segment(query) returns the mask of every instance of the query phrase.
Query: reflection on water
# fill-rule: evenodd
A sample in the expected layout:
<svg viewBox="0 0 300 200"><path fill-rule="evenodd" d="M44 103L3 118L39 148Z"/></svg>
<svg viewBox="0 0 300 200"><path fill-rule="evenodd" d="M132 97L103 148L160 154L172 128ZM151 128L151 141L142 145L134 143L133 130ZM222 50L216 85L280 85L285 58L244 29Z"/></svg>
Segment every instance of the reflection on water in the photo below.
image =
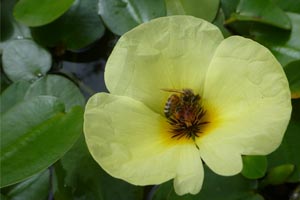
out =
<svg viewBox="0 0 300 200"><path fill-rule="evenodd" d="M77 83L82 91L85 97L88 98L94 93L99 92L107 92L104 81L104 69L106 61L103 59L99 59L99 60L91 62L85 63L77 63L66 61L63 62L62 67L62 71L65 71L71 73L76 77L77 81Z"/></svg>

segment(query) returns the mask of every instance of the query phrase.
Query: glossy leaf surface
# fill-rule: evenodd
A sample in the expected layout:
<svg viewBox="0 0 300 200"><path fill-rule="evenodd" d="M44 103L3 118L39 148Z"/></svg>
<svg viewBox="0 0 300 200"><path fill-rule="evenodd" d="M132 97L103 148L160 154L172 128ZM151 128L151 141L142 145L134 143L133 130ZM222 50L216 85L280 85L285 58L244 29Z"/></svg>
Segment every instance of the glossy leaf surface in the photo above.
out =
<svg viewBox="0 0 300 200"><path fill-rule="evenodd" d="M67 12L56 20L51 23L44 26L32 28L32 34L35 39L40 43L45 46L58 46L63 49L70 49L74 50L82 48L90 44L101 37L104 32L104 27L102 23L100 18L97 13L97 0L76 0Z"/></svg>
<svg viewBox="0 0 300 200"><path fill-rule="evenodd" d="M262 177L265 175L267 168L267 160L265 156L243 156L243 166L242 175L250 179L257 179Z"/></svg>
<svg viewBox="0 0 300 200"><path fill-rule="evenodd" d="M287 15L277 6L272 1L268 0L263 1L259 0L240 0L236 10L236 13L233 13L231 17L227 22L227 23L235 21L254 21L267 24L278 27L283 29L287 29L287 30L291 29L291 24L289 19Z"/></svg>
<svg viewBox="0 0 300 200"><path fill-rule="evenodd" d="M188 0L190 1L182 0L165 0L167 9L167 15L190 15L207 20L208 21L212 21L216 16L218 10L219 4L219 0Z"/></svg>
<svg viewBox="0 0 300 200"><path fill-rule="evenodd" d="M44 1L36 0L20 0L15 6L14 11L14 15L17 20L29 26L40 26L48 23L54 20L64 13L72 4L74 0L42 0Z"/></svg>
<svg viewBox="0 0 300 200"><path fill-rule="evenodd" d="M2 60L3 64L3 69L5 73L12 81L16 81L23 80L32 81L46 74L49 69L50 69L52 61L51 60L51 55L45 49L38 45L34 41L33 40L22 40L14 40L10 42L6 47L3 52Z"/></svg>
<svg viewBox="0 0 300 200"><path fill-rule="evenodd" d="M64 107L55 97L47 96L38 96L17 104L3 114L1 117L3 124L1 127L1 183L1 187L15 183L25 179L46 168L58 159L71 147L78 137L82 130L82 109L78 107L73 108L69 113L65 114L63 111Z"/></svg>
<svg viewBox="0 0 300 200"><path fill-rule="evenodd" d="M49 194L50 184L50 175L49 170L45 170L45 171L38 174L19 184L15 186L8 192L7 197L11 200L15 200L30 199L34 200L37 199L42 200L47 198Z"/></svg>
<svg viewBox="0 0 300 200"><path fill-rule="evenodd" d="M124 0L126 1L120 0L99 0L99 13L107 27L114 33L118 35L121 35L138 25L142 23L158 17L165 16L166 12L165 5L163 0Z"/></svg>
<svg viewBox="0 0 300 200"><path fill-rule="evenodd" d="M282 65L285 65L294 60L300 60L300 36L299 38L300 32L300 14L292 13L287 13L290 19L292 26L291 31L286 31L271 27L253 27L250 33L256 41L257 41L269 48Z"/></svg>
<svg viewBox="0 0 300 200"><path fill-rule="evenodd" d="M29 28L19 22L17 22L13 16L13 8L15 4L16 0L2 0L1 3L1 30L1 34L0 49L3 50L6 45L7 41L14 39L26 38L30 38L31 36Z"/></svg>
<svg viewBox="0 0 300 200"><path fill-rule="evenodd" d="M35 82L29 87L27 92L25 98L29 98L33 96L42 95L48 95L53 96L59 98L59 100L63 102L67 111L68 111L74 106L78 105L83 106L85 102L84 98L80 91L73 82L66 78L62 76L56 75L48 75Z"/></svg>

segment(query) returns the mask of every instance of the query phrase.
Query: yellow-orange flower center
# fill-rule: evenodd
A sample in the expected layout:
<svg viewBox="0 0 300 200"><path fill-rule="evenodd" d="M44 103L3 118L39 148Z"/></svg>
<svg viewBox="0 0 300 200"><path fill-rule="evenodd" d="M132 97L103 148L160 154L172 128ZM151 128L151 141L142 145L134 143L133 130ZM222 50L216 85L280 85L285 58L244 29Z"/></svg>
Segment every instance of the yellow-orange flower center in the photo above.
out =
<svg viewBox="0 0 300 200"><path fill-rule="evenodd" d="M173 92L168 99L165 105L164 112L165 116L167 120L170 125L170 131L172 134L171 138L175 138L179 139L184 137L188 139L192 138L194 141L195 137L200 137L201 131L201 126L202 126L210 122L203 120L206 112L202 107L200 103L201 99L200 95L194 93L191 89L175 90L163 89L164 91Z"/></svg>

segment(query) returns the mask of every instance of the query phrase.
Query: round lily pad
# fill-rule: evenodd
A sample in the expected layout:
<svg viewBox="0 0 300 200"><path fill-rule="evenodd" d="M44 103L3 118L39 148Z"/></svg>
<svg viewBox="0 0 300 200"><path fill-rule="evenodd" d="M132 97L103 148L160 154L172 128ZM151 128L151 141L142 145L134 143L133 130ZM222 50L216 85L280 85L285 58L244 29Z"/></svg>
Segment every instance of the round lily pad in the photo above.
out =
<svg viewBox="0 0 300 200"><path fill-rule="evenodd" d="M43 76L47 73L51 66L52 61L51 60L51 55L44 49L31 40L23 39L21 40L14 40L10 42L6 47L3 52L2 60L3 64L3 69L8 78L15 82L16 81L23 80L32 81L38 78Z"/></svg>

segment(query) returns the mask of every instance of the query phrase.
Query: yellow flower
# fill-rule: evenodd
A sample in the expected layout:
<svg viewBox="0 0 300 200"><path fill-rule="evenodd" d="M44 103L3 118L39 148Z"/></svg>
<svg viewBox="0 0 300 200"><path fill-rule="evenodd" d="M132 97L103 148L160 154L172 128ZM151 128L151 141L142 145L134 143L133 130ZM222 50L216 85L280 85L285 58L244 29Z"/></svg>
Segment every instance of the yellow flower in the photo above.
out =
<svg viewBox="0 0 300 200"><path fill-rule="evenodd" d="M288 123L291 111L290 93L288 83L280 64L266 48L252 40L233 35L225 40L217 27L203 20L189 16L170 16L156 19L135 28L122 36L115 47L106 65L105 81L110 93L98 93L91 97L86 105L84 127L86 141L91 154L104 170L114 177L122 179L136 185L158 184L173 179L176 193L180 195L188 193L195 194L200 191L204 177L203 162L216 173L225 176L237 174L242 170L242 155L265 155L275 150L280 144Z"/></svg>

